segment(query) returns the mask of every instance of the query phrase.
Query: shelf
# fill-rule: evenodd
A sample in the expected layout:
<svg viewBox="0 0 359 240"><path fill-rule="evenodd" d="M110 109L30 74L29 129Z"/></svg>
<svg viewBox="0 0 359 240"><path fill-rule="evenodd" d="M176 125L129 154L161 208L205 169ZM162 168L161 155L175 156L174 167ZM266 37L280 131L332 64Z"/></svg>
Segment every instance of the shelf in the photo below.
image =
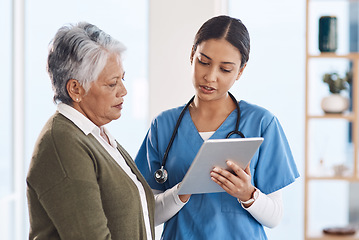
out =
<svg viewBox="0 0 359 240"><path fill-rule="evenodd" d="M310 240L359 240L359 237L357 233L355 236L336 236L326 235L315 237L308 237L305 239Z"/></svg>
<svg viewBox="0 0 359 240"><path fill-rule="evenodd" d="M359 240L359 232L357 231L358 232L354 235L346 235L348 236L340 235L336 235L338 236L326 234L319 232L315 234L312 234L308 235L306 239L309 240Z"/></svg>
<svg viewBox="0 0 359 240"><path fill-rule="evenodd" d="M358 52L359 42L355 35L358 28L359 19L353 9L359 7L359 0L306 0L306 43L305 62L306 66L305 75L306 94L305 99L305 159L304 182L305 199L304 206L304 240L359 240L359 228L355 235L329 235L322 232L323 226L333 224L353 224L349 218L349 212L353 204L349 205L346 199L338 198L336 202L337 206L333 208L333 199L337 198L339 194L349 194L351 185L359 183L359 50ZM341 76L349 71L352 73L352 82L350 88L344 95L350 99L351 108L342 114L326 114L322 111L321 104L322 99L328 95L327 86L321 81L324 73L336 72ZM319 18L329 15L337 16L337 52L319 52ZM347 166L342 175L336 166ZM346 204L341 204L343 200Z"/></svg>
<svg viewBox="0 0 359 240"><path fill-rule="evenodd" d="M341 58L354 59L359 57L359 53L357 52L351 52L353 53L344 54L328 53L321 53L317 55L308 54L307 58Z"/></svg>
<svg viewBox="0 0 359 240"><path fill-rule="evenodd" d="M344 119L350 121L354 121L355 119L355 115L352 113L348 113L346 114L331 114L313 115L307 115L307 119Z"/></svg>
<svg viewBox="0 0 359 240"><path fill-rule="evenodd" d="M357 182L359 182L359 178L358 177L348 176L307 176L306 180L310 181L311 180L319 180L340 181Z"/></svg>
<svg viewBox="0 0 359 240"><path fill-rule="evenodd" d="M308 0L308 2L359 2L359 0Z"/></svg>

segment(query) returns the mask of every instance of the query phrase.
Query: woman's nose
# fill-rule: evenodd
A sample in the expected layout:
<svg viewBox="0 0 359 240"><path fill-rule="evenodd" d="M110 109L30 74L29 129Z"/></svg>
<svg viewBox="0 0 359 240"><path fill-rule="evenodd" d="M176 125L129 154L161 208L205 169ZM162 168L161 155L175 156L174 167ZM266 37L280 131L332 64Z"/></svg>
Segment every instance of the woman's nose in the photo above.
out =
<svg viewBox="0 0 359 240"><path fill-rule="evenodd" d="M125 97L123 96L127 95L127 91L122 80L121 80L118 86L117 91L117 97Z"/></svg>

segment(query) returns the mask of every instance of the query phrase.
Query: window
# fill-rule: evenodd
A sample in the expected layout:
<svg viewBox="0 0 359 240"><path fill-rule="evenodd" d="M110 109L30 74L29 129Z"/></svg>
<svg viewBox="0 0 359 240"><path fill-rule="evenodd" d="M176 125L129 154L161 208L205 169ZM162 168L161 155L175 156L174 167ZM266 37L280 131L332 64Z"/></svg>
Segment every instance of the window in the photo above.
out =
<svg viewBox="0 0 359 240"><path fill-rule="evenodd" d="M18 240L28 238L28 217L26 196L24 184L34 145L39 134L46 121L55 112L56 107L52 100L53 94L50 81L46 71L46 64L48 45L58 29L65 24L85 21L94 24L123 43L128 48L123 57L126 74L125 85L128 91L125 101L121 118L108 126L112 134L125 148L133 158L139 148L147 129L147 40L147 18L148 0L122 1L107 0L103 1L84 0L74 1L67 0L61 1L51 1L39 0L25 1L24 11L25 23L25 44L24 61L25 65L24 80L25 84L23 120L24 128L22 135L24 135L24 157L22 170L16 171L13 162L12 150L14 147L11 140L13 135L12 120L13 111L12 78L11 74L12 64L11 40L12 32L12 0L5 0L0 2L0 22L3 36L0 40L2 47L0 51L0 63L2 75L2 94L0 94L0 107L1 115L0 122L3 127L0 142L1 153L0 166L0 230L2 239L13 239ZM20 192L15 195L14 186L19 180L23 185ZM21 220L16 219L16 214L21 216ZM25 206L18 206L18 202ZM20 225L22 229L15 229ZM15 91L18 86L14 86Z"/></svg>
<svg viewBox="0 0 359 240"><path fill-rule="evenodd" d="M2 30L2 36L0 39L0 56L1 82L2 92L0 95L0 113L1 111L0 124L2 127L0 141L0 207L0 231L3 239L13 239L14 213L14 203L15 195L12 174L14 168L12 158L12 133L11 135L12 127L12 83L11 79L12 59L11 54L12 44L12 37L11 22L12 16L11 5L12 1L8 0L0 1L0 27Z"/></svg>

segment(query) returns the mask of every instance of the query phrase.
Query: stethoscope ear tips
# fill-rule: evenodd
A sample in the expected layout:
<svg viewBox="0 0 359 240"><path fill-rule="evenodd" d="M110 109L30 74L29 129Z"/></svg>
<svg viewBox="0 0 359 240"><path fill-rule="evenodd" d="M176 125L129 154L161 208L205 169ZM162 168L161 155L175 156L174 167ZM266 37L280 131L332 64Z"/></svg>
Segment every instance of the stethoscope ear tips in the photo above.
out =
<svg viewBox="0 0 359 240"><path fill-rule="evenodd" d="M154 175L156 182L162 184L166 181L168 177L168 173L167 172L163 167L163 166L155 172Z"/></svg>

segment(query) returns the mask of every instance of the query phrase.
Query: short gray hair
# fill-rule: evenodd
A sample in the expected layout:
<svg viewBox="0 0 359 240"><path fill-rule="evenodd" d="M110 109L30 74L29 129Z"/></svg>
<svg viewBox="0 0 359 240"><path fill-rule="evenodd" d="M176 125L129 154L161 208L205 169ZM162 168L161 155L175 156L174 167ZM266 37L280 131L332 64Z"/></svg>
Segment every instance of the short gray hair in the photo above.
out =
<svg viewBox="0 0 359 240"><path fill-rule="evenodd" d="M51 79L54 92L54 97L53 99L55 103L62 102L72 106L72 100L69 95L66 88L67 82L71 79L76 79L84 88L86 92L90 89L91 83L97 79L99 75L106 65L109 55L114 53L120 59L122 53L125 49L124 45L94 25L84 22L79 22L81 23L65 25L58 30L53 40L51 41L49 51L47 63L47 70Z"/></svg>

